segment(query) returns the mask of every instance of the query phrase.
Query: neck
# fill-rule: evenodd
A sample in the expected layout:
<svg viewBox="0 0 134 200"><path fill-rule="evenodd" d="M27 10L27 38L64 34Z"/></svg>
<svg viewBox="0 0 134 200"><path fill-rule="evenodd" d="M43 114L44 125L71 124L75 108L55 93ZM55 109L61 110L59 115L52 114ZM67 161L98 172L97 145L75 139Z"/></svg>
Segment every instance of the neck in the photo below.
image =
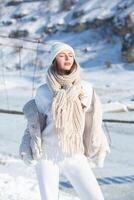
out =
<svg viewBox="0 0 134 200"><path fill-rule="evenodd" d="M57 73L61 75L69 75L71 72L71 70L57 70Z"/></svg>

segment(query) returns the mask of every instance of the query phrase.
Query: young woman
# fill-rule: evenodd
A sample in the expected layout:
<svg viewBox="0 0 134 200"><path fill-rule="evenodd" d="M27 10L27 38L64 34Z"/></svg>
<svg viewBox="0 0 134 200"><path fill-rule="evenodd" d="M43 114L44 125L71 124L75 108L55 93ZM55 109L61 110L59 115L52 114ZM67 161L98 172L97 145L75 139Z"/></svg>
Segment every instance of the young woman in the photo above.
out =
<svg viewBox="0 0 134 200"><path fill-rule="evenodd" d="M28 124L20 146L20 154L22 159L26 162L30 164L34 163L39 185L41 197L42 200L59 200L59 179L60 175L64 175L72 184L78 195L81 200L103 200L104 198L91 168L96 164L90 161L92 157L97 156L96 165L102 168L106 153L110 151L108 143L102 129L102 114L100 101L94 89L90 83L80 79L80 67L76 59L74 49L67 44L59 42L52 46L50 56L51 64L46 75L46 83L39 87L36 94L35 99L30 101L24 106L23 111L28 121Z"/></svg>

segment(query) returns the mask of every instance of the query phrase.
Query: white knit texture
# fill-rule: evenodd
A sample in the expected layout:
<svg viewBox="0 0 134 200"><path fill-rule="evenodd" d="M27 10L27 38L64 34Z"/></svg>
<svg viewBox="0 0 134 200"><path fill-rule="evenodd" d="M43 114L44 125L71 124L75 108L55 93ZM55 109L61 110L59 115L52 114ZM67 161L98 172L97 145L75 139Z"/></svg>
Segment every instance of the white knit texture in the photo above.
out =
<svg viewBox="0 0 134 200"><path fill-rule="evenodd" d="M85 118L85 106L86 105L82 104L82 100L84 97L84 92L81 85L80 78L79 67L77 64L76 66L72 73L68 75L62 75L62 76L57 73L53 65L48 69L47 78L47 83L53 95L52 109L52 113L53 119L55 126L59 139L59 144L61 145L63 152L71 154L78 153L84 153L83 138L83 134Z"/></svg>

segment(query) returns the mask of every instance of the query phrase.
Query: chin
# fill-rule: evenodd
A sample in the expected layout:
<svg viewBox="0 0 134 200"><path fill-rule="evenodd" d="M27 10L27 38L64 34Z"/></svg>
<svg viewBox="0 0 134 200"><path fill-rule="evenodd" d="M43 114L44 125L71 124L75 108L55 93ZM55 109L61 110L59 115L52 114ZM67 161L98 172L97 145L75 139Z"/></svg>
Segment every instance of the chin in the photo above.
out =
<svg viewBox="0 0 134 200"><path fill-rule="evenodd" d="M64 66L63 70L71 70L71 66Z"/></svg>
<svg viewBox="0 0 134 200"><path fill-rule="evenodd" d="M69 71L72 69L70 68L65 68L62 70Z"/></svg>

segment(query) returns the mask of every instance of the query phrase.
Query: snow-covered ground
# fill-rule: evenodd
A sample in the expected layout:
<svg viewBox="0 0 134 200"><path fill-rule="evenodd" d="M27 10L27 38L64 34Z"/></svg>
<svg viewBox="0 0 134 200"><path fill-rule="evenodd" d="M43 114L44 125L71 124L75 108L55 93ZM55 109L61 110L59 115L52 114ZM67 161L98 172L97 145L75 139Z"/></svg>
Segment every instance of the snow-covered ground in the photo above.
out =
<svg viewBox="0 0 134 200"><path fill-rule="evenodd" d="M40 200L38 185L34 169L30 167L25 166L23 162L18 157L18 150L21 138L26 125L26 122L23 116L15 115L10 115L0 114L0 134L1 138L0 143L0 199L5 200L22 200L33 199ZM134 71L126 69L122 63L117 64L113 64L111 68L106 68L104 64L99 68L97 61L94 60L95 67L86 67L81 69L81 75L83 79L91 82L94 86L101 99L103 107L104 118L132 120L134 121L134 112L132 111L134 108L134 84L133 80L134 76ZM126 125L106 123L110 132L111 144L111 154L107 157L104 169L94 169L94 172L98 178L119 176L123 177L124 176L133 175L134 164L134 160L133 156L134 148L133 144L134 138L133 132L134 128L133 124ZM35 96L36 89L38 86L45 82L45 74L46 68L42 71L37 71L33 89L33 69L29 70L22 70L20 77L20 72L15 70L11 71L1 70L0 83L0 108L15 110L22 110L24 103ZM106 200L134 200L133 192L134 184L132 183L121 184L101 185ZM70 189L60 186L60 199L63 200L79 199L73 189ZM79 61L81 58L78 53ZM107 136L109 139L109 134Z"/></svg>
<svg viewBox="0 0 134 200"><path fill-rule="evenodd" d="M18 154L19 145L26 125L26 121L23 115L14 115L0 114L0 133L1 137L0 144L0 199L5 200L22 200L33 199L39 200L40 198L38 185L34 168L28 167L19 159ZM81 72L82 77L93 84L101 99L103 107L104 117L106 119L134 120L134 112L126 109L130 104L133 106L133 92L134 84L133 82L134 72L125 70L125 69L113 67L112 69L82 69ZM104 123L104 129L111 145L111 153L107 156L104 169L94 169L94 172L97 178L120 176L121 177L133 175L134 163L134 159L133 155L134 149L133 143L134 139L133 129L134 131L134 124L122 124ZM5 81L3 87L1 86L0 108L8 109L8 108L16 110L22 110L24 103L32 97L32 73L24 71L21 77L17 71L12 72L5 72ZM121 184L101 185L104 195L106 200L116 200L120 199L125 200L133 200L133 193L134 183ZM60 185L60 199L63 200L79 199L72 188L68 189ZM35 89L45 81L45 70L43 76L39 71L35 84ZM109 132L105 131L107 126ZM1 79L1 83L3 83L3 79ZM7 98L8 96L8 105L7 102ZM119 109L124 107L125 109Z"/></svg>
<svg viewBox="0 0 134 200"><path fill-rule="evenodd" d="M87 69L82 68L81 72L81 76L83 79L92 83L101 99L103 110L103 112L118 112L122 111L126 112L134 110L134 81L133 83L134 75L134 71L130 71L114 66L112 69L93 69L95 70ZM22 71L22 76L19 75L18 72L5 72L4 81L2 74L0 77L0 94L1 92L0 108L22 110L22 106L26 103L25 102L34 97L37 87L45 82L45 72L38 72L37 76L34 82L34 90L33 87L33 73L31 70L30 72Z"/></svg>
<svg viewBox="0 0 134 200"><path fill-rule="evenodd" d="M19 146L21 139L22 135L26 125L26 121L23 116L14 115L0 114L0 135L1 133L0 147L0 199L5 200L25 200L29 199L38 200L40 199L39 192L38 184L35 172L34 167L29 167L24 164L19 158L18 154ZM134 136L133 132L134 128L134 124L119 124L107 123L109 134L106 132L109 142L111 141L111 153L106 157L105 165L103 169L94 169L94 172L97 178L112 177L118 176L120 177L129 176L133 175L134 161L133 153L134 151L133 140L134 142ZM122 199L123 200L134 200L133 191L134 183L125 183L123 184L119 184L101 185L105 198L105 199L114 200ZM67 188L60 184L60 199L63 200L79 199L75 192L72 188ZM132 119L134 120L134 115ZM63 181L62 176L61 179Z"/></svg>

